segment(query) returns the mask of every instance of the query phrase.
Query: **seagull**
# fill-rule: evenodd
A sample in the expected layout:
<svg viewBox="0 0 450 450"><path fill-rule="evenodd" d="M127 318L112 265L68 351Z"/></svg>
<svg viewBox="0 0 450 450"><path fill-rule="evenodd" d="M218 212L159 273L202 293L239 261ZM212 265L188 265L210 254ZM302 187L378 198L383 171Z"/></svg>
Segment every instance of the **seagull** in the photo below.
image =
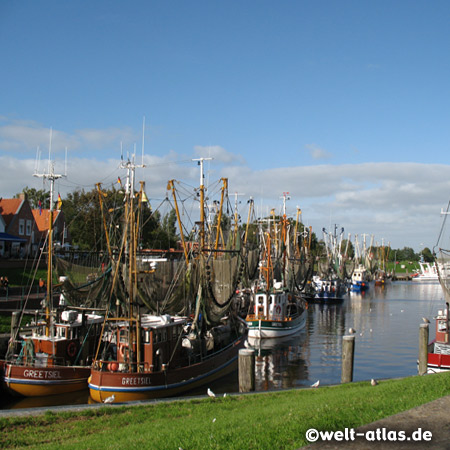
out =
<svg viewBox="0 0 450 450"><path fill-rule="evenodd" d="M429 319L425 317L422 318L422 319L424 323L430 323Z"/></svg>
<svg viewBox="0 0 450 450"><path fill-rule="evenodd" d="M113 393L113 395L105 399L103 403L113 403L115 399L115 395Z"/></svg>
<svg viewBox="0 0 450 450"><path fill-rule="evenodd" d="M216 420L216 418L214 418L212 422L214 423Z"/></svg>
<svg viewBox="0 0 450 450"><path fill-rule="evenodd" d="M213 391L209 388L207 390L207 395L212 398L215 398L216 397Z"/></svg>
<svg viewBox="0 0 450 450"><path fill-rule="evenodd" d="M349 333L351 334L355 334L355 332L356 332L354 328L350 327L352 328L349 328Z"/></svg>
<svg viewBox="0 0 450 450"><path fill-rule="evenodd" d="M227 397L227 393L224 393L223 396L224 398Z"/></svg>
<svg viewBox="0 0 450 450"><path fill-rule="evenodd" d="M374 386L378 385L378 381L374 379L371 379L371 385Z"/></svg>
<svg viewBox="0 0 450 450"><path fill-rule="evenodd" d="M319 379L318 381L311 385L311 387L315 388L319 387L320 381Z"/></svg>
<svg viewBox="0 0 450 450"><path fill-rule="evenodd" d="M365 332L361 332L360 335L362 337L364 333Z"/></svg>

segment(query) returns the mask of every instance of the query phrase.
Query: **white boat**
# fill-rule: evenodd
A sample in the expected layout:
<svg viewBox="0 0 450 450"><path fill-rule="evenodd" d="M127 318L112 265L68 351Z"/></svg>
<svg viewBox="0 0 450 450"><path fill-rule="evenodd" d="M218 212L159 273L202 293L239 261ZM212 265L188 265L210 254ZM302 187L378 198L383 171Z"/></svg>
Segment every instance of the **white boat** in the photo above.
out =
<svg viewBox="0 0 450 450"><path fill-rule="evenodd" d="M423 261L425 260L421 260L417 263L419 263L419 268L415 275L413 275L412 280L415 281L439 282L438 270L435 261L433 264Z"/></svg>
<svg viewBox="0 0 450 450"><path fill-rule="evenodd" d="M272 288L268 290L264 289L259 289L253 294L252 305L254 309L252 313L247 315L246 320L248 327L248 337L260 339L283 337L295 334L305 326L306 318L306 304L301 304L301 299L282 287L282 283L275 282Z"/></svg>

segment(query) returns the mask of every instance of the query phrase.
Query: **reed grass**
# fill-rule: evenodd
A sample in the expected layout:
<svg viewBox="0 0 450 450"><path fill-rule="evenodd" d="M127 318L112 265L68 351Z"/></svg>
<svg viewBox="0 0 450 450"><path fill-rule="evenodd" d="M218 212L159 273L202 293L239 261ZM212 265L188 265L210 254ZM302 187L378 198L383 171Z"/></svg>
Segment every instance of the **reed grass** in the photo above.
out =
<svg viewBox="0 0 450 450"><path fill-rule="evenodd" d="M111 406L77 412L54 413L49 411L43 415L0 419L0 448L85 449L181 449L187 450L218 449L234 450L247 449L295 449L308 444L304 437L307 429L334 430L360 426L417 406L450 394L450 373L383 381L372 387L369 381L335 386L265 393L178 401L119 407Z"/></svg>

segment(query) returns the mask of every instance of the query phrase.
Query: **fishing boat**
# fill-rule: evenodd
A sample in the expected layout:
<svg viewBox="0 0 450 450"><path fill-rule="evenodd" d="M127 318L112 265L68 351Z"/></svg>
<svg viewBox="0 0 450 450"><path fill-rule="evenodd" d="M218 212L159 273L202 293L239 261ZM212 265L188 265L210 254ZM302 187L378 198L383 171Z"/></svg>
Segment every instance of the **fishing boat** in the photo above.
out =
<svg viewBox="0 0 450 450"><path fill-rule="evenodd" d="M435 317L436 335L434 340L429 343L428 348L427 373L433 373L450 371L450 344L449 337L450 333L449 310L449 303L447 302L444 309L439 310L437 316Z"/></svg>
<svg viewBox="0 0 450 450"><path fill-rule="evenodd" d="M328 279L324 279L317 275L314 275L309 290L306 290L305 297L309 303L340 303L344 301L345 296L347 293L347 287L344 281L338 278Z"/></svg>
<svg viewBox="0 0 450 450"><path fill-rule="evenodd" d="M359 266L355 268L352 274L351 281L351 285L350 290L358 292L367 290L369 287L369 277L366 269L363 265L359 265Z"/></svg>
<svg viewBox="0 0 450 450"><path fill-rule="evenodd" d="M435 257L432 274L436 268L436 274L444 295L445 301L445 307L438 310L438 315L434 317L435 323L435 339L428 343L427 373L445 372L450 371L450 319L449 315L450 293L450 252L449 248L450 239L449 230L446 224L447 218L450 214L450 201L446 211L440 211L443 218L441 229L437 243L433 250Z"/></svg>
<svg viewBox="0 0 450 450"><path fill-rule="evenodd" d="M303 295L306 300L311 303L342 303L348 290L345 280L347 277L347 258L349 242L348 239L345 248L343 248L343 237L344 229L341 228L339 235L335 224L333 232L328 232L324 227L323 232L326 254L321 257L317 262L317 272L306 286Z"/></svg>
<svg viewBox="0 0 450 450"><path fill-rule="evenodd" d="M125 189L125 210L122 243L114 266L113 286L103 329L103 336L96 353L89 380L90 397L97 402L123 402L173 396L181 394L229 374L237 368L238 350L243 347L246 335L245 325L233 311L231 307L240 272L239 251L225 250L220 244L220 210L216 226L217 239L209 232L213 229L206 225L204 210L205 188L203 184L203 159L199 159L201 166L200 201L200 219L198 232L199 240L195 244L185 239L173 179L167 187L172 191L183 250L184 258L176 262L177 269L171 277L163 276L171 261L153 261L149 267L140 254L138 240L141 227L140 212L145 198L144 183L137 193L133 186L135 162L130 160L127 164L127 179ZM226 191L227 181L223 180L222 196Z"/></svg>
<svg viewBox="0 0 450 450"><path fill-rule="evenodd" d="M289 244L289 234L290 224L286 215L286 193L283 197L283 214L281 218L281 225L278 229L275 225L271 238L271 232L265 232L262 240L263 246L263 253L258 280L253 284L250 309L246 317L249 338L266 339L283 337L297 333L306 325L307 303L296 289L293 283L289 281L290 263L287 251ZM279 268L280 282L274 277L274 266ZM272 259L272 252L276 253ZM276 234L279 229L279 236Z"/></svg>
<svg viewBox="0 0 450 450"><path fill-rule="evenodd" d="M55 306L53 274L53 191L54 181L61 176L54 173L52 165L51 172L45 175L51 182L47 243L47 292L43 302L43 308L35 313L34 319L26 326L20 325L26 304L12 325L11 336L4 364L3 382L5 387L13 394L32 397L62 394L87 388L87 380L90 374L90 366L103 321L103 317L95 313L90 313L82 308L68 310L63 301Z"/></svg>

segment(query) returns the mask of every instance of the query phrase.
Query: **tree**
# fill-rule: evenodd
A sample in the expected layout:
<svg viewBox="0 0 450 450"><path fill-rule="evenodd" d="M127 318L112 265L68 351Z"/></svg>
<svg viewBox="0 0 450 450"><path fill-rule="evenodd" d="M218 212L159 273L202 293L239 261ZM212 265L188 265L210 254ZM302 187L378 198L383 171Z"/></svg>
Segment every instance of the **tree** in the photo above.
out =
<svg viewBox="0 0 450 450"><path fill-rule="evenodd" d="M421 254L426 262L432 263L434 260L433 254L432 254L431 250L427 247L426 247L422 250Z"/></svg>
<svg viewBox="0 0 450 450"><path fill-rule="evenodd" d="M23 193L27 196L29 202L32 209L39 209L39 202L41 202L41 207L45 209L49 209L50 197L50 192L42 190L37 190L34 188L30 188L27 186L23 189ZM22 193L19 193L14 196L14 198L19 198Z"/></svg>

